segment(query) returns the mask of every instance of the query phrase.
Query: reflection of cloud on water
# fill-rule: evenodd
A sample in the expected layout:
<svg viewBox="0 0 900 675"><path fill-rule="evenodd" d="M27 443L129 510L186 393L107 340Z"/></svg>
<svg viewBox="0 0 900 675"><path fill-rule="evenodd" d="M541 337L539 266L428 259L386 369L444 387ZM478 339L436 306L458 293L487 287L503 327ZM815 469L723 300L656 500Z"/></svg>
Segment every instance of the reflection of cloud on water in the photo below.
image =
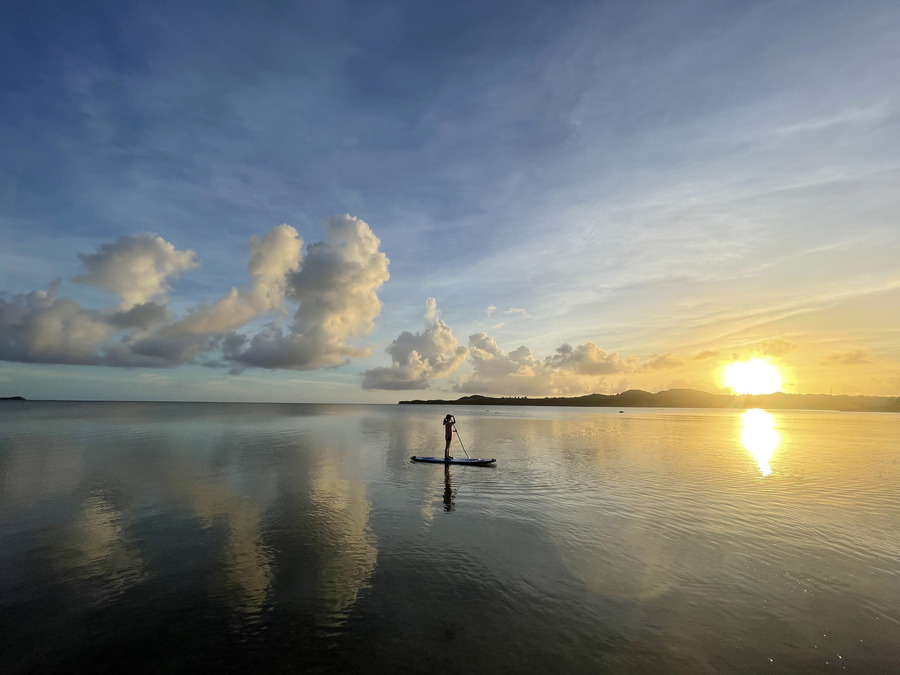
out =
<svg viewBox="0 0 900 675"><path fill-rule="evenodd" d="M742 424L741 441L748 452L756 459L761 475L765 477L772 473L769 462L779 443L779 437L775 427L774 416L760 409L749 409L742 414Z"/></svg>
<svg viewBox="0 0 900 675"><path fill-rule="evenodd" d="M206 480L195 479L188 482L173 481L172 487L178 500L207 528L223 528L226 534L221 563L232 600L237 607L248 613L259 611L265 601L271 578L269 555L263 546L259 523L262 511L255 503L240 498L225 486ZM139 554L138 545L129 535L130 514L102 495L91 494L85 502L74 524L70 548L74 553L72 564L87 569L88 575L103 585L100 593L120 593L146 577L146 565Z"/></svg>
<svg viewBox="0 0 900 675"><path fill-rule="evenodd" d="M130 494L129 507L103 495L93 494L86 500L73 527L71 548L77 555L70 562L87 570L94 583L100 583L99 596L118 594L156 572L166 574L166 570L151 571L152 560L142 561L138 552L142 542L136 540L134 502L142 488L151 489L151 501L181 522L185 515L215 536L199 535L208 543L217 542L216 565L224 576L223 597L242 614L259 614L272 599L276 576L297 563L282 547L291 545L264 527L272 518L285 524L284 531L315 559L313 569L306 568L301 574L314 574L316 591L312 597L321 625L339 626L373 573L378 555L368 528L369 508L364 480L348 475L348 465L340 460L348 451L322 444L323 454L314 462L304 446L290 446L291 453L275 456L275 466L251 463L242 467L240 485L234 484L229 468L234 458L230 456L231 445L219 441L219 448L224 450L225 462L212 471L177 452L157 456L140 481L132 474L120 486L122 494ZM286 511L273 511L264 481L248 493L248 486L258 475L269 475L272 469L292 486L293 497ZM281 462L286 456L301 460L295 467ZM187 548L184 553L194 558L198 553ZM246 451L245 444L234 445Z"/></svg>
<svg viewBox="0 0 900 675"><path fill-rule="evenodd" d="M248 612L259 611L265 600L272 578L270 554L263 546L259 524L261 512L257 505L250 506L245 504L242 508L233 510L230 515L229 532L224 554L226 561L225 568L230 584L237 593L241 608Z"/></svg>
<svg viewBox="0 0 900 675"><path fill-rule="evenodd" d="M436 513L441 512L448 513L456 511L456 500L459 488L458 484L454 479L449 465L444 465L442 470L436 468L441 465L429 464L415 466L433 480L426 483L428 489L422 490L419 499L419 509L422 522L429 527L434 524Z"/></svg>
<svg viewBox="0 0 900 675"><path fill-rule="evenodd" d="M122 512L101 494L91 494L84 502L73 527L69 544L72 566L87 570L86 576L96 581L98 600L117 595L139 582L144 576L144 564L135 546L128 538L122 525Z"/></svg>
<svg viewBox="0 0 900 675"><path fill-rule="evenodd" d="M361 480L351 481L341 477L335 461L321 463L310 484L310 498L315 507L315 532L319 535L315 548L320 558L319 585L325 605L323 610L327 615L326 623L340 624L348 611L356 601L360 590L366 587L376 564L377 554L368 526L370 504L366 495L365 483Z"/></svg>
<svg viewBox="0 0 900 675"><path fill-rule="evenodd" d="M373 455L360 442L359 427L323 417L279 418L253 429L249 422L229 429L219 418L153 419L145 425L115 425L96 420L78 435L23 433L11 452L0 458L0 509L6 517L30 524L17 540L8 558L23 561L16 573L23 579L64 572L64 580L78 590L79 602L104 605L149 592L174 595L159 598L159 605L195 602L200 595L219 608L223 603L249 618L270 611L309 614L319 626L340 626L373 575L378 555L369 526L370 510L364 468Z"/></svg>
<svg viewBox="0 0 900 675"><path fill-rule="evenodd" d="M435 505L435 501L436 497L435 493L430 490L423 490L419 496L420 503L419 507L422 521L429 526L433 524L436 512ZM431 464L425 467L420 467L424 469L433 468Z"/></svg>
<svg viewBox="0 0 900 675"><path fill-rule="evenodd" d="M216 482L194 479L182 485L181 501L208 527L219 526L224 522L227 533L223 554L223 568L236 605L246 612L250 613L261 610L271 581L271 566L270 555L263 545L260 523L262 510L255 502L243 499L226 486Z"/></svg>

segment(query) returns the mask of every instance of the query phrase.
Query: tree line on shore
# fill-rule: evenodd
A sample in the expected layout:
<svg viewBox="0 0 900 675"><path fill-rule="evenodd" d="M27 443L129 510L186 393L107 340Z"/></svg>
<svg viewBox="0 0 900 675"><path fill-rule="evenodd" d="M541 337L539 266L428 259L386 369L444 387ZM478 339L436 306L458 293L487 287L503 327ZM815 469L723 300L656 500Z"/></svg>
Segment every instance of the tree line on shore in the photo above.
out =
<svg viewBox="0 0 900 675"><path fill-rule="evenodd" d="M778 409L827 410L855 412L900 412L900 397L862 396L819 394L792 394L780 392L771 394L745 395L713 394L693 389L675 389L652 393L641 390L630 390L616 394L594 394L572 397L491 397L479 395L464 396L455 400L414 400L400 401L399 404L426 404L498 406L505 405L604 407L708 408L755 408Z"/></svg>

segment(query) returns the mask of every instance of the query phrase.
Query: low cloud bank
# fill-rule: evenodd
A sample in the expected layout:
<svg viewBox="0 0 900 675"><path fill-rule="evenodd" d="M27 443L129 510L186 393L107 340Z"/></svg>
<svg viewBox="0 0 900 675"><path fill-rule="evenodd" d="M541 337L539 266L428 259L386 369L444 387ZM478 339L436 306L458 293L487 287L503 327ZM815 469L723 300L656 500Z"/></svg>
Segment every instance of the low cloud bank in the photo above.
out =
<svg viewBox="0 0 900 675"><path fill-rule="evenodd" d="M40 363L81 364L97 364L102 361L97 353L97 348L111 338L116 329L112 321L100 312L85 309L73 300L58 297L60 281L56 280L46 289L15 297L10 302L0 299L0 360Z"/></svg>
<svg viewBox="0 0 900 675"><path fill-rule="evenodd" d="M642 366L636 357L621 358L616 352L608 353L590 341L574 347L566 343L557 348L553 354L542 359L536 357L528 347L522 346L508 353L503 351L491 337L482 332L469 337L469 354L473 369L470 374L460 379L452 388L456 392L510 395L571 395L608 391L612 387L607 378L618 375L617 386L623 385L621 376L635 372Z"/></svg>
<svg viewBox="0 0 900 675"><path fill-rule="evenodd" d="M655 355L643 363L635 356L624 358L615 352L606 352L590 341L574 347L564 343L551 355L540 359L525 345L506 353L493 337L483 332L470 335L467 346L459 346L449 326L438 318L435 298L428 298L424 331L415 334L404 331L386 349L392 360L392 366L372 369L364 373L363 387L367 389L408 390L430 388L436 380L459 372L465 362L470 368L466 373L457 375L451 389L457 392L508 395L572 395L623 389L627 384L626 376L634 373L680 367L685 361L671 354Z"/></svg>
<svg viewBox="0 0 900 675"><path fill-rule="evenodd" d="M72 299L59 297L60 280L54 281L47 289L0 300L0 360L45 363L146 367L169 367L187 363L230 367L236 371L249 367L280 368L302 370L338 365L369 354L369 349L350 345L350 341L370 334L382 305L376 293L389 277L387 256L379 250L380 241L364 221L347 215L331 219L326 225L327 241L310 244L303 252L303 241L294 228L283 224L250 241L249 284L232 289L215 303L190 308L184 317L175 318L168 307L171 280L198 266L194 251L180 251L157 235L136 235L100 246L97 254L80 254L84 270L74 281L114 292L121 300L119 306L103 311L84 308ZM253 333L248 323L271 316L272 322Z"/></svg>

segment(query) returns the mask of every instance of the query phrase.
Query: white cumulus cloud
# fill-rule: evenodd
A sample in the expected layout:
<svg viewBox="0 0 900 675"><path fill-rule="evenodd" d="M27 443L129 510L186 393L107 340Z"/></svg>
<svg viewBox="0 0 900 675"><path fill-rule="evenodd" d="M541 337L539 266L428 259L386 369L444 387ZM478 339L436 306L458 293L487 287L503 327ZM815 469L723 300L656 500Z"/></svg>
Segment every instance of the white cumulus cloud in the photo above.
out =
<svg viewBox="0 0 900 675"><path fill-rule="evenodd" d="M425 330L414 334L406 331L400 334L386 350L390 354L392 361L392 366L372 369L364 373L363 388L372 389L402 390L407 389L426 389L433 379L441 378L455 371L463 362L468 352L467 348L459 345L446 323L440 319L435 298L426 298Z"/></svg>
<svg viewBox="0 0 900 675"><path fill-rule="evenodd" d="M59 297L59 280L48 289L0 300L0 360L133 367L172 367L189 362L239 371L248 367L307 369L335 366L369 353L369 348L351 342L370 334L382 305L376 293L389 277L387 256L379 250L380 242L365 222L348 215L332 219L327 225L328 241L310 244L303 255L303 242L296 230L285 223L250 241L248 270L252 281L247 285L233 288L213 304L196 306L179 318L168 307L169 279L197 266L194 251L178 251L173 244L151 234L123 237L111 244L102 244L96 254L80 254L85 271L74 280L116 292L122 304L102 310L84 308L72 299ZM268 314L275 320L253 335L247 324ZM294 314L287 329L278 323Z"/></svg>
<svg viewBox="0 0 900 675"><path fill-rule="evenodd" d="M97 348L111 337L115 329L100 312L85 309L71 299L58 297L59 280L45 290L35 291L23 296L16 296L10 301L0 300L0 359L9 361L62 363L67 364L89 364L98 363Z"/></svg>
<svg viewBox="0 0 900 675"><path fill-rule="evenodd" d="M148 235L135 235L120 238L113 244L102 244L96 254L79 254L85 271L73 280L111 291L123 299L120 308L124 310L151 300L165 301L169 287L166 280L198 265L193 251L179 251L170 243L158 236Z"/></svg>
<svg viewBox="0 0 900 675"><path fill-rule="evenodd" d="M684 358L675 354L669 353L663 354L655 354L643 364L645 370L667 370L681 367L685 362Z"/></svg>
<svg viewBox="0 0 900 675"><path fill-rule="evenodd" d="M340 365L349 359L367 356L370 348L353 346L350 341L369 334L382 307L376 291L389 279L387 256L379 250L380 241L365 222L349 215L330 219L326 227L329 240L309 245L300 269L288 280L287 298L300 303L289 329L272 324L251 338L246 348L229 356L245 366L301 370Z"/></svg>
<svg viewBox="0 0 900 675"><path fill-rule="evenodd" d="M535 356L529 347L521 346L508 353L498 346L494 338L481 332L469 337L469 355L473 368L472 373L462 378L453 388L458 392L525 396L577 395L610 390L611 386L606 380L607 376L635 373L641 365L635 356L623 359L616 353L606 352L590 342L574 347L566 343L557 348L554 354L541 359Z"/></svg>
<svg viewBox="0 0 900 675"><path fill-rule="evenodd" d="M270 311L283 309L290 276L299 270L302 262L302 239L294 228L286 224L273 228L261 239L255 236L249 242L250 256L248 266L253 282L249 287L233 288L229 293L211 305L201 305L190 310L187 316L167 329L167 335L178 336L187 334L204 335L221 333L239 328L254 319Z"/></svg>

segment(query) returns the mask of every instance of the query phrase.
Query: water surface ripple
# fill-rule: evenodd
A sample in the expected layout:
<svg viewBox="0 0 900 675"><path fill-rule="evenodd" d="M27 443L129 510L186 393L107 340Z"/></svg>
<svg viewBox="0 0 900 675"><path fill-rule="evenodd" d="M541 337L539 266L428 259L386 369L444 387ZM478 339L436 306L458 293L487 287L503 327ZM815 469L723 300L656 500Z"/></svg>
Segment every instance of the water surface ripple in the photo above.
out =
<svg viewBox="0 0 900 675"><path fill-rule="evenodd" d="M409 455L441 453L444 407L148 403L1 402L0 412L0 672L372 671L693 673L825 671L900 672L900 476L900 415L838 413L521 408L453 410L469 455L497 458L493 467L424 465L409 462Z"/></svg>

